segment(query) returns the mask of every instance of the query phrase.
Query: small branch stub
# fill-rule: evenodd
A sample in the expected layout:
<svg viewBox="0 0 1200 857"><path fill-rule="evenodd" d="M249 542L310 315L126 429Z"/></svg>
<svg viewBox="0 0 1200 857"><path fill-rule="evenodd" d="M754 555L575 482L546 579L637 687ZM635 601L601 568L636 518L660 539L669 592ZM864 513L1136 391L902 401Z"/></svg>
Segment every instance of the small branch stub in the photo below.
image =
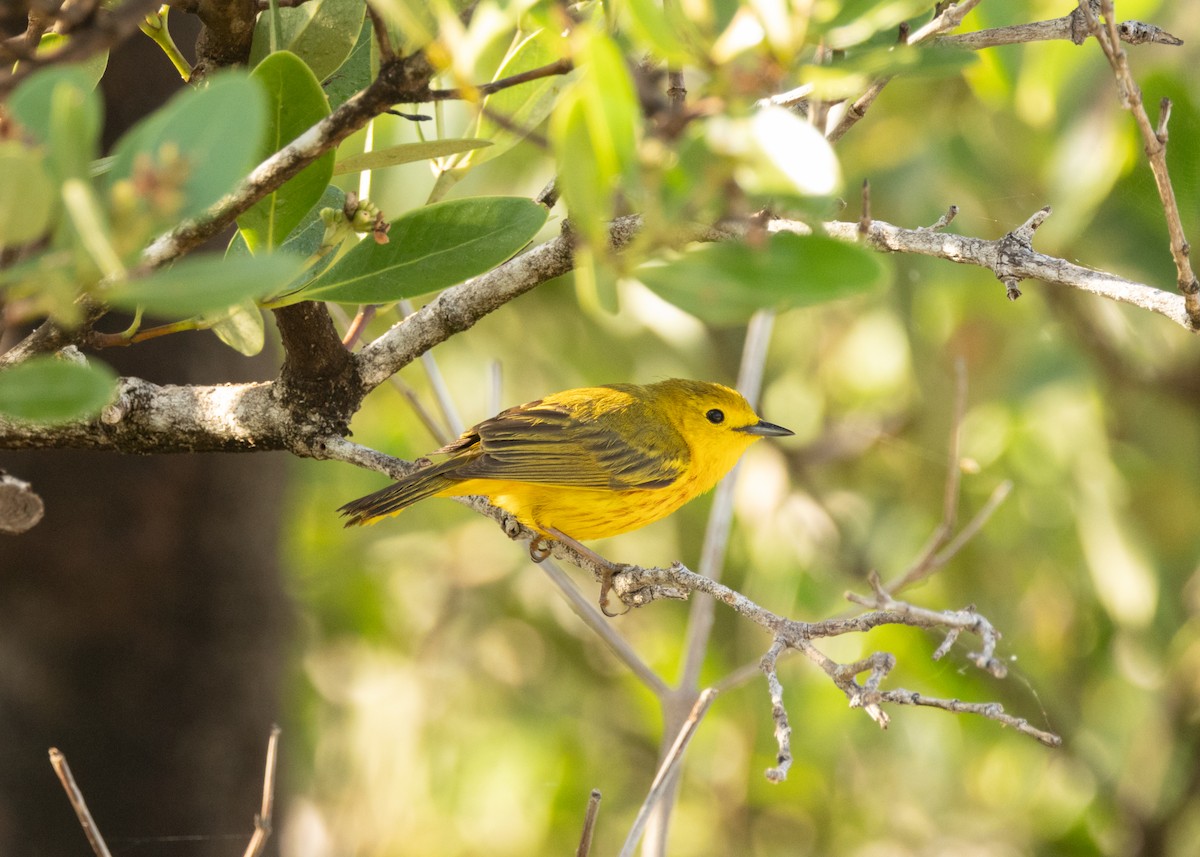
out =
<svg viewBox="0 0 1200 857"><path fill-rule="evenodd" d="M0 533L15 534L24 533L38 524L44 516L44 504L40 496L34 492L30 484L0 471Z"/></svg>

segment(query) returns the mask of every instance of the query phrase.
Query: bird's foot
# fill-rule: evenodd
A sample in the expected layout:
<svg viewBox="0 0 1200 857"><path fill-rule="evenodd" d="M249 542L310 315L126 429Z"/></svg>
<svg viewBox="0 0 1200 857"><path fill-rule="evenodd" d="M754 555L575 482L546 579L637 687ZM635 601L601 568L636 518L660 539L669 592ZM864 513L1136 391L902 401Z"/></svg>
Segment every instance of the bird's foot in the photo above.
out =
<svg viewBox="0 0 1200 857"><path fill-rule="evenodd" d="M531 540L529 547L530 557L534 563L541 563L551 555L553 543L550 539L544 536L539 536Z"/></svg>

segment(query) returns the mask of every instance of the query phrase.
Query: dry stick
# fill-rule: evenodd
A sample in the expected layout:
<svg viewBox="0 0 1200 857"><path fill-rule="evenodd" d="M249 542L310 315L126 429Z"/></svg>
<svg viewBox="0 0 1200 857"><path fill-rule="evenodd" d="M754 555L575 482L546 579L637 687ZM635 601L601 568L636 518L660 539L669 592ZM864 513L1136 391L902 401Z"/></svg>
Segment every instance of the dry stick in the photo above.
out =
<svg viewBox="0 0 1200 857"><path fill-rule="evenodd" d="M579 846L576 852L576 857L588 857L591 849L596 819L601 799L601 794L599 790L593 789L590 794Z"/></svg>
<svg viewBox="0 0 1200 857"><path fill-rule="evenodd" d="M273 725L269 738L265 766L262 803L260 812L255 815L254 823L255 830L242 857L260 857L272 831L272 826L279 736L281 732L279 725Z"/></svg>
<svg viewBox="0 0 1200 857"><path fill-rule="evenodd" d="M1079 7L1091 32L1099 43L1113 70L1122 106L1131 112L1142 138L1144 147L1163 208L1170 239L1170 250L1177 272L1178 289L1184 296L1187 315L1193 326L1200 326L1200 283L1191 267L1189 243L1184 233L1175 193L1166 162L1167 124L1171 103L1164 98L1158 129L1153 126L1145 109L1142 92L1133 77L1125 50L1121 48L1111 0L1101 0L1106 26L1102 27L1086 0L1080 0Z"/></svg>
<svg viewBox="0 0 1200 857"><path fill-rule="evenodd" d="M687 718L678 732L670 750L662 762L620 853L620 857L630 857L641 836L651 812L662 796L666 785L680 764L684 753L700 722L717 695L715 690L709 688L700 693Z"/></svg>
<svg viewBox="0 0 1200 857"><path fill-rule="evenodd" d="M790 742L791 728L783 698L783 689L777 673L777 659L787 648L781 640L776 639L756 666L766 676L772 708L772 718L775 724L774 733L777 745L776 765L766 770L765 775L769 782L778 783L785 781L793 760Z"/></svg>
<svg viewBox="0 0 1200 857"><path fill-rule="evenodd" d="M82 794L74 779L64 755L56 748L50 748L49 753L50 762L56 772L96 857L113 857L93 819Z"/></svg>
<svg viewBox="0 0 1200 857"><path fill-rule="evenodd" d="M568 57L555 62L487 83L465 87L446 89L432 89L429 93L429 101L457 100L476 101L483 97L504 89L524 83L548 77L568 74L574 70L574 64Z"/></svg>

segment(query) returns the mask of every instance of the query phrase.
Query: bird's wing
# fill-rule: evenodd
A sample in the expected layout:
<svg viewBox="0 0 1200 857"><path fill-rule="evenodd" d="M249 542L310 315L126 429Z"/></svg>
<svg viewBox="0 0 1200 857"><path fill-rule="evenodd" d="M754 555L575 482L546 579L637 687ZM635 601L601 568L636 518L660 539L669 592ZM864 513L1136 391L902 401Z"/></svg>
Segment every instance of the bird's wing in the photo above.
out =
<svg viewBox="0 0 1200 857"><path fill-rule="evenodd" d="M627 419L623 426L602 415L577 416L574 410L541 400L507 410L477 425L439 452L461 455L461 464L452 469L455 479L483 478L615 490L664 487L673 483L687 467L689 456L686 441L671 427L644 420L631 432Z"/></svg>

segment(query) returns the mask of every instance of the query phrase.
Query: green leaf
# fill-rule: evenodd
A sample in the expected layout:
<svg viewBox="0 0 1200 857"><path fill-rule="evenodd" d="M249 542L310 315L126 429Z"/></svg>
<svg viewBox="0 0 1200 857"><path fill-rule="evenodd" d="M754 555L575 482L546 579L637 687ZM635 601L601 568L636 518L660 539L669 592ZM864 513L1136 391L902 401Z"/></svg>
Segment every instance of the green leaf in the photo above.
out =
<svg viewBox="0 0 1200 857"><path fill-rule="evenodd" d="M13 117L46 147L50 172L60 180L88 176L88 164L98 155L98 144L102 121L100 98L93 90L94 82L85 70L75 65L45 69L31 77L19 86L9 100L9 108Z"/></svg>
<svg viewBox="0 0 1200 857"><path fill-rule="evenodd" d="M324 241L327 226L321 216L322 209L342 210L345 203L345 192L331 184L325 190L321 197L284 241L281 246L282 250L300 258L307 259L317 253Z"/></svg>
<svg viewBox="0 0 1200 857"><path fill-rule="evenodd" d="M487 147L493 145L490 141L475 139L444 139L402 144L349 156L335 164L333 174L340 175L368 170L384 168L422 160L437 158Z"/></svg>
<svg viewBox="0 0 1200 857"><path fill-rule="evenodd" d="M200 214L233 188L255 163L266 126L265 99L260 85L239 72L224 72L212 77L204 89L184 89L163 107L128 132L116 143L114 164L108 176L109 186L132 177L136 160L143 156L142 166L168 172L170 178L182 183L183 197L180 209L170 221Z"/></svg>
<svg viewBox="0 0 1200 857"><path fill-rule="evenodd" d="M636 143L639 111L631 79L622 56L612 40L601 33L591 33L580 52L584 67L582 76L556 107L551 126L561 188L573 225L594 244L602 240L605 221L611 218L616 188L620 185L631 188L638 187Z"/></svg>
<svg viewBox="0 0 1200 857"><path fill-rule="evenodd" d="M565 94L556 108L551 125L551 130L558 167L557 172L558 188L566 204L573 228L594 244L603 240L605 222L609 219L612 204L611 193L612 177L604 175L590 163L592 159L592 145L588 125L585 101L578 91L573 90Z"/></svg>
<svg viewBox="0 0 1200 857"><path fill-rule="evenodd" d="M129 309L143 308L147 313L173 318L184 318L226 309L245 300L261 298L281 288L293 279L302 267L301 260L281 253L263 256L229 256L225 258L210 255L184 258L168 269L156 272L147 277L114 285L105 300L112 305Z"/></svg>
<svg viewBox="0 0 1200 857"><path fill-rule="evenodd" d="M276 49L290 51L304 61L320 81L324 81L343 64L355 46L363 27L365 4L360 0L310 0L302 5L278 10L279 31ZM270 15L260 15L255 27L250 56L250 65L255 66L267 59L271 52L270 37Z"/></svg>
<svg viewBox="0 0 1200 857"><path fill-rule="evenodd" d="M92 416L100 411L111 399L116 386L116 374L104 363L76 363L52 357L38 357L0 371L0 413L20 419L43 423L67 422Z"/></svg>
<svg viewBox="0 0 1200 857"><path fill-rule="evenodd" d="M298 298L355 303L385 303L442 289L484 272L507 260L530 241L547 219L548 210L528 199L515 197L482 197L438 203L406 214L392 223L386 246L366 238L303 290Z"/></svg>
<svg viewBox="0 0 1200 857"><path fill-rule="evenodd" d="M837 60L827 65L812 65L801 68L801 81L813 84L813 97L835 100L854 97L873 80L902 74L909 77L942 77L956 75L978 60L975 52L951 47L933 46L891 46L858 51L843 60Z"/></svg>
<svg viewBox="0 0 1200 857"><path fill-rule="evenodd" d="M266 136L257 157L262 160L279 150L329 114L328 102L315 76L300 58L286 50L272 54L255 68L251 77L263 85L268 97L268 119ZM328 151L275 191L264 197L237 220L251 251L270 250L278 246L320 198L332 176L335 152Z"/></svg>
<svg viewBox="0 0 1200 857"><path fill-rule="evenodd" d="M831 49L843 49L863 43L879 32L892 30L901 23L927 11L931 5L927 0L844 0L837 4L829 4L826 8L835 12L832 18L818 24L814 29L824 33L824 43Z"/></svg>
<svg viewBox="0 0 1200 857"><path fill-rule="evenodd" d="M877 253L824 235L773 234L759 249L742 242L721 242L694 246L670 262L652 262L639 267L634 275L659 296L703 320L715 324L737 324L745 322L756 310L767 308L781 310L811 305L870 291L882 286L888 278L888 271Z"/></svg>
<svg viewBox="0 0 1200 857"><path fill-rule="evenodd" d="M15 141L0 142L0 175L5 177L0 183L0 246L13 247L36 239L48 230L56 201L55 186L43 168L43 160L37 153Z"/></svg>
<svg viewBox="0 0 1200 857"><path fill-rule="evenodd" d="M232 307L225 313L215 317L211 316L207 319L214 334L224 343L245 356L254 356L261 352L265 342L265 331L262 312L254 301L243 301Z"/></svg>
<svg viewBox="0 0 1200 857"><path fill-rule="evenodd" d="M109 50L105 49L90 54L83 60L73 63L69 67L81 70L91 82L89 89L94 89L98 84L106 69L109 56ZM36 53L39 59L51 61L53 53L66 45L69 41L69 37L58 33L46 33L41 36ZM21 62L13 64L13 72L21 69Z"/></svg>
<svg viewBox="0 0 1200 857"><path fill-rule="evenodd" d="M358 38L348 56L340 66L324 80L324 86L331 108L335 109L370 83L374 75L372 67L373 28L369 18L361 26Z"/></svg>
<svg viewBox="0 0 1200 857"><path fill-rule="evenodd" d="M624 0L623 4L628 12L633 33L644 43L650 46L659 59L672 63L682 64L694 61L694 57L684 41L680 39L675 28L668 18L661 3L654 0Z"/></svg>

